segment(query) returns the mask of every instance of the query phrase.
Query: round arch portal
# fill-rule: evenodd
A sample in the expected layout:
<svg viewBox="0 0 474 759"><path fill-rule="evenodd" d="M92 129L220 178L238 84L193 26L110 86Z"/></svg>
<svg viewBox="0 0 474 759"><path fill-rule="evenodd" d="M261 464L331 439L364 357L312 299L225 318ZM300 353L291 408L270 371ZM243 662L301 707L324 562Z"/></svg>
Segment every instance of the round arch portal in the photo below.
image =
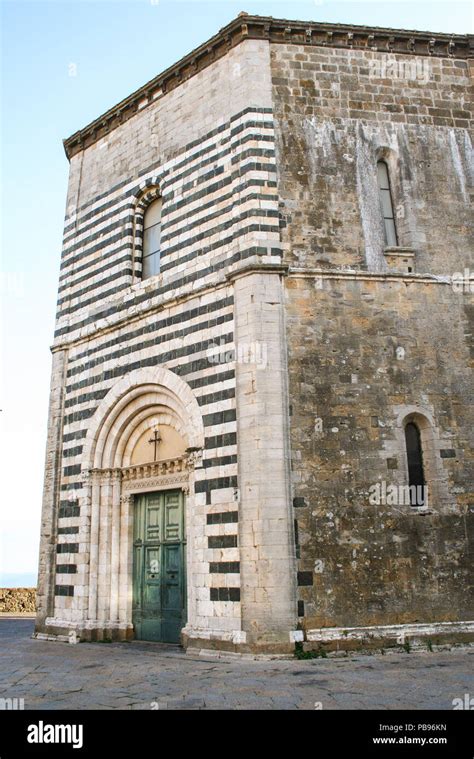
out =
<svg viewBox="0 0 474 759"><path fill-rule="evenodd" d="M116 382L100 403L91 421L85 441L82 467L86 490L83 514L87 517L90 559L86 590L87 604L87 626L97 637L129 638L133 633L132 617L133 551L133 497L138 494L177 489L184 491L188 525L192 523L194 508L194 468L200 464L200 455L204 445L204 427L198 403L190 387L177 375L162 366L135 370ZM146 461L137 463L132 456L137 446L149 437L149 433L161 427L169 432L169 437L180 442L179 454L168 459L156 454ZM192 599L188 596L188 613L192 616ZM191 594L192 583L189 577L188 587Z"/></svg>

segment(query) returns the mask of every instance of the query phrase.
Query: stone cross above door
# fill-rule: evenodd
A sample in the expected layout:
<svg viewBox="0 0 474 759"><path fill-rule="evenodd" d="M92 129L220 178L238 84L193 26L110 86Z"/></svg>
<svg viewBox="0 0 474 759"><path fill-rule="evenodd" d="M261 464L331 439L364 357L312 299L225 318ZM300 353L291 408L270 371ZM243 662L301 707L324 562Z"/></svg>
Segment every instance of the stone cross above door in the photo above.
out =
<svg viewBox="0 0 474 759"><path fill-rule="evenodd" d="M157 461L157 446L160 441L161 443L161 437L158 428L155 428L153 432L153 437L148 441L149 443L154 445L154 452L153 461Z"/></svg>

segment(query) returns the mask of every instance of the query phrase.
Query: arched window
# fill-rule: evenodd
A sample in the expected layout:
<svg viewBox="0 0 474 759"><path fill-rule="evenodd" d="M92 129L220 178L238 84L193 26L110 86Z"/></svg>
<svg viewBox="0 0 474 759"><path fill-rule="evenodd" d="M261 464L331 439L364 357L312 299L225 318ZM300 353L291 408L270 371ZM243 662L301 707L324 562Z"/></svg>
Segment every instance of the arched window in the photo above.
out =
<svg viewBox="0 0 474 759"><path fill-rule="evenodd" d="M391 192L388 169L386 162L382 160L377 162L377 173L378 185L381 209L384 222L384 226L385 242L387 246L394 247L398 245Z"/></svg>
<svg viewBox="0 0 474 759"><path fill-rule="evenodd" d="M143 229L142 275L142 280L159 273L160 267L160 249L161 227L162 198L157 198L148 206L144 214Z"/></svg>
<svg viewBox="0 0 474 759"><path fill-rule="evenodd" d="M411 506L426 506L425 488L426 482L424 473L423 456L420 431L417 425L413 422L408 422L405 427L405 437L407 457L410 492L410 502Z"/></svg>

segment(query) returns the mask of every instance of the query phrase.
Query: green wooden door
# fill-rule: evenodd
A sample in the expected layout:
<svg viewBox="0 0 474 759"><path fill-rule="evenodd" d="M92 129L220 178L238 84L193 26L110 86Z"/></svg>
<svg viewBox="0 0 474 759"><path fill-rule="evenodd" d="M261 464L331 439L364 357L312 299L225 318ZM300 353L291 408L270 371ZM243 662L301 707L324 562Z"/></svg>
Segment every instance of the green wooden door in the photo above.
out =
<svg viewBox="0 0 474 759"><path fill-rule="evenodd" d="M185 550L184 500L182 491L166 491L159 493L147 494L136 498L134 517L133 572L133 621L136 639L155 641L179 643L180 632L186 621Z"/></svg>

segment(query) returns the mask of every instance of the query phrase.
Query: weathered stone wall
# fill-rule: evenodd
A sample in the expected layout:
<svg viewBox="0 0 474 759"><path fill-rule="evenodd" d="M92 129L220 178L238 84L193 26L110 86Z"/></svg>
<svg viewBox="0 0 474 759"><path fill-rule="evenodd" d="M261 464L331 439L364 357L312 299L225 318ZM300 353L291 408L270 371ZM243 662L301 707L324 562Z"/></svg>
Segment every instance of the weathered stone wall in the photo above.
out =
<svg viewBox="0 0 474 759"><path fill-rule="evenodd" d="M378 271L385 269L383 231L379 212L375 166L378 158L385 158L389 165L393 202L397 215L397 228L400 246L415 248L415 271L449 275L461 270L465 263L465 253L472 245L472 230L468 197L472 165L471 144L468 128L473 126L472 104L469 99L469 61L290 45L273 45L271 53L278 154L280 200L284 227L282 235L288 262L295 266L354 267Z"/></svg>
<svg viewBox="0 0 474 759"><path fill-rule="evenodd" d="M288 280L287 324L289 332L292 469L299 552L298 594L307 627L345 626L468 619L472 616L472 567L467 553L472 534L472 434L474 428L469 351L464 335L471 330L465 298L454 296L448 285L394 281L323 279L322 288L315 291L314 279L301 277ZM410 505L371 504L369 488L378 482L396 486L406 484L405 455L400 420L415 408L434 420L434 473L429 481L430 514L417 513ZM450 330L445 329L448 314Z"/></svg>
<svg viewBox="0 0 474 759"><path fill-rule="evenodd" d="M287 279L287 329L291 415L292 478L297 542L299 618L305 629L473 618L472 589L468 549L472 534L472 371L468 344L472 335L472 294L438 281L472 266L472 231L468 199L472 110L468 95L467 61L288 45L271 45L278 174L284 254L291 270ZM429 491L429 514L407 505L372 504L369 499L373 484L404 485L408 483L403 421L410 414L419 413L426 422L425 459ZM400 245L414 250L414 273L391 273L385 255L376 179L376 161L381 158L388 162Z"/></svg>
<svg viewBox="0 0 474 759"><path fill-rule="evenodd" d="M30 614L36 611L36 588L0 588L0 613L23 614Z"/></svg>

